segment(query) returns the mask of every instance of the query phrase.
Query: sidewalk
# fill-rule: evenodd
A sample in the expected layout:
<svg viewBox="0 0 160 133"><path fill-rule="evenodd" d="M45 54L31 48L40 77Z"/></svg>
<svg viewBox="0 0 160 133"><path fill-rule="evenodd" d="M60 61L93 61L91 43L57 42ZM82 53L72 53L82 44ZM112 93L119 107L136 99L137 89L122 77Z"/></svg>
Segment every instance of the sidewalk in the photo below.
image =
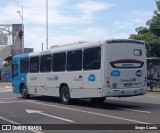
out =
<svg viewBox="0 0 160 133"><path fill-rule="evenodd" d="M3 92L1 91L11 90L12 88L12 83L10 82L0 82L0 91Z"/></svg>
<svg viewBox="0 0 160 133"><path fill-rule="evenodd" d="M147 89L147 92L153 93L157 93L160 94L160 88L156 87L153 87L153 90L151 91L150 87L147 87L146 91Z"/></svg>

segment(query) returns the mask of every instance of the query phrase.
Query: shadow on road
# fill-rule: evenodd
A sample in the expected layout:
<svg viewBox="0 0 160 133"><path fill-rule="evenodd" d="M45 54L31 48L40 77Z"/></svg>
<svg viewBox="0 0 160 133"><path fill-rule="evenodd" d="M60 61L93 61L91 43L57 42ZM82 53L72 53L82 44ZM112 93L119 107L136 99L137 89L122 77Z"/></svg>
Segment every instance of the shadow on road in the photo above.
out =
<svg viewBox="0 0 160 133"><path fill-rule="evenodd" d="M143 110L158 109L156 108L160 109L160 105L149 103L136 102L126 101L128 100L124 101L124 100L122 101L118 99L105 99L107 100L103 103L94 103L92 102L88 99L73 99L70 104L69 107L70 105L73 106L88 107L92 108L108 110L122 110L122 108L133 109L139 110ZM53 103L58 105L61 104L63 105L60 100L61 99L53 97L47 96L32 96L31 95L30 100L35 100L47 103L48 104L53 104Z"/></svg>

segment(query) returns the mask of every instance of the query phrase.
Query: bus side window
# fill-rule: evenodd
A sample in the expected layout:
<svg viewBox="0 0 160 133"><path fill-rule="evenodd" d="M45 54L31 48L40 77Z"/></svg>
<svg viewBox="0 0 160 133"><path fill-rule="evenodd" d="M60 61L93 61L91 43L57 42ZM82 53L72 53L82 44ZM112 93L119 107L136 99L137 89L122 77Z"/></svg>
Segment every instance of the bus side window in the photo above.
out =
<svg viewBox="0 0 160 133"><path fill-rule="evenodd" d="M101 47L94 47L96 48L92 48L84 49L83 60L83 69L86 70L96 70L100 69L101 65Z"/></svg>
<svg viewBox="0 0 160 133"><path fill-rule="evenodd" d="M52 71L55 72L65 71L66 57L66 53L55 53L57 54L53 54L52 68Z"/></svg>
<svg viewBox="0 0 160 133"><path fill-rule="evenodd" d="M51 62L52 58L51 54L47 54L49 55L42 55L41 57L40 68L40 72L51 72Z"/></svg>
<svg viewBox="0 0 160 133"><path fill-rule="evenodd" d="M30 60L30 72L33 73L38 73L39 71L39 56L34 56L36 57L31 57Z"/></svg>
<svg viewBox="0 0 160 133"><path fill-rule="evenodd" d="M82 50L77 50L75 51L71 51L67 53L67 71L81 71L82 69Z"/></svg>
<svg viewBox="0 0 160 133"><path fill-rule="evenodd" d="M29 58L23 58L25 59L21 59L20 62L20 73L28 73L29 71Z"/></svg>
<svg viewBox="0 0 160 133"><path fill-rule="evenodd" d="M18 75L18 64L13 64L12 67L12 77L14 77Z"/></svg>

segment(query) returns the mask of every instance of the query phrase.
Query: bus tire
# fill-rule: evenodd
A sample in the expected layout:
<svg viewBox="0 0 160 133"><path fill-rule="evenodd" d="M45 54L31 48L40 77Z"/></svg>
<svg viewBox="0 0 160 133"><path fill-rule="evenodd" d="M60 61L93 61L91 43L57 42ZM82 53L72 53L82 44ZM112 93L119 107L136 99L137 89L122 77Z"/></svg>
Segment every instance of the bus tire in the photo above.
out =
<svg viewBox="0 0 160 133"><path fill-rule="evenodd" d="M27 93L27 92L24 85L22 86L21 87L21 95L23 99L28 99L30 95L28 94Z"/></svg>
<svg viewBox="0 0 160 133"><path fill-rule="evenodd" d="M96 103L103 103L106 99L106 97L100 97L98 98L91 98L91 102Z"/></svg>
<svg viewBox="0 0 160 133"><path fill-rule="evenodd" d="M62 103L67 105L68 104L70 103L70 95L69 88L67 86L63 86L60 92L60 98Z"/></svg>

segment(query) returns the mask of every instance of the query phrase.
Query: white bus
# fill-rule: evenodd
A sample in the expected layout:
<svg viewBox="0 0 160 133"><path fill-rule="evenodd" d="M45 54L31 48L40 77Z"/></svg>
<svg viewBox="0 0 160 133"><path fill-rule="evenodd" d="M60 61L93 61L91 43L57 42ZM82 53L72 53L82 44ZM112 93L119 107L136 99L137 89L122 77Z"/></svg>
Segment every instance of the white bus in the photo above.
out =
<svg viewBox="0 0 160 133"><path fill-rule="evenodd" d="M93 101L97 102L101 102L105 101L106 97L126 97L133 96L142 95L146 93L147 76L146 59L146 51L144 42L142 41L126 39L114 39L112 40L106 40L94 42L73 44L62 46L58 46L54 47L49 50L36 53L25 54L19 55L14 56L13 60L12 73L13 92L16 93L21 94L23 98L28 98L30 94L51 96L60 97L62 103L67 104L69 103L71 99L78 98L89 98Z"/></svg>

